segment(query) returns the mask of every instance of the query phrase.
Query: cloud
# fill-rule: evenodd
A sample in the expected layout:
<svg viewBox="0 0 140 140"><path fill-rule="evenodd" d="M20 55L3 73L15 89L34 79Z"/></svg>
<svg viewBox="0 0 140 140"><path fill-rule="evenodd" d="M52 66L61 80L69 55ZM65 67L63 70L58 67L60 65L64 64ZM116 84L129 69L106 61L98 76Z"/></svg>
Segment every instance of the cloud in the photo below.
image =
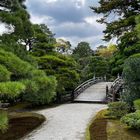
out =
<svg viewBox="0 0 140 140"><path fill-rule="evenodd" d="M87 0L68 0L70 1L64 0L27 0L26 4L29 12L31 15L31 21L34 23L39 23L37 24L43 23L47 24L50 29L55 33L57 38L64 38L69 40L75 46L81 41L88 41L94 49L94 47L98 45L96 44L100 44L104 43L101 39L103 38L103 34L102 32L105 28L105 26L103 25L98 24L95 20L99 18L99 16L93 13L89 7L90 6L92 5L97 6L98 2L98 0Z"/></svg>
<svg viewBox="0 0 140 140"><path fill-rule="evenodd" d="M61 24L57 26L52 27L53 30L56 31L56 34L58 37L57 33L59 33L59 35L69 37L75 36L78 37L83 37L81 38L85 37L96 36L101 34L103 32L99 29L101 28L98 28L95 26L91 24L87 24L86 22L76 23L71 22L67 22L62 24Z"/></svg>
<svg viewBox="0 0 140 140"><path fill-rule="evenodd" d="M2 35L4 33L11 33L15 30L14 29L13 27L0 22L0 35Z"/></svg>

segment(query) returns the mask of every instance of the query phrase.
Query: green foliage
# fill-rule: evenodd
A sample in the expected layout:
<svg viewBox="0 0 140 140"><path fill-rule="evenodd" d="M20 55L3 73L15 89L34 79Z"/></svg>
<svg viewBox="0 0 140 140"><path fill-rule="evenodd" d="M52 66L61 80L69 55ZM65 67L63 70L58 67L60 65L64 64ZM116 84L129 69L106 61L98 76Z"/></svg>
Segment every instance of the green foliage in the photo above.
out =
<svg viewBox="0 0 140 140"><path fill-rule="evenodd" d="M122 74L123 69L124 65L124 61L127 59L121 54L119 53L121 52L117 52L110 60L109 58L109 64L111 73L113 76L117 76L118 74Z"/></svg>
<svg viewBox="0 0 140 140"><path fill-rule="evenodd" d="M138 36L137 35L139 31L140 26L138 24L137 27L135 30L136 24L138 23L140 22L139 17L137 17L137 15L139 15L140 10L139 7L139 1L135 0L129 0L131 1L124 0L126 1L118 0L106 0L108 1L103 0L99 0L99 5L96 7L91 7L92 11L98 14L100 14L103 16L97 21L102 24L106 24L106 29L102 32L104 32L104 40L108 41L116 37L118 41L118 46L117 44L118 51L114 56L112 61L112 57L111 59L110 66L110 70L113 76L117 76L118 72L119 74L123 74L122 73L124 66L123 64L128 57L136 53L140 53L139 40ZM113 13L115 15L119 18L109 21L111 20L109 20ZM137 18L137 23L135 21L135 20L136 16ZM120 62L121 60L121 64Z"/></svg>
<svg viewBox="0 0 140 140"><path fill-rule="evenodd" d="M127 114L129 110L129 107L127 103L123 102L112 102L114 103L109 103L108 105L109 109L108 107L109 113L109 115L114 117L119 118Z"/></svg>
<svg viewBox="0 0 140 140"><path fill-rule="evenodd" d="M79 79L79 75L78 74L75 70L71 70L67 68L59 68L58 70L58 74L55 74L56 77L58 81L58 84L57 89L58 93L63 94L69 93L75 89L73 88L76 88L77 83Z"/></svg>
<svg viewBox="0 0 140 140"><path fill-rule="evenodd" d="M4 77L3 82L0 83L0 94L1 100L6 100L10 101L20 97L24 96L24 100L28 101L34 104L43 104L51 102L55 95L56 86L56 82L54 78L52 78L46 77L46 76L45 72L36 68L29 63L20 59L20 58L13 54L14 53L3 51L5 50L0 49L0 62L4 65L0 65L1 77L0 78L3 78L2 75L4 75ZM25 83L17 82L18 81L27 81L27 83ZM4 82L9 80L11 80L13 81L6 82ZM10 78L11 75L11 79Z"/></svg>
<svg viewBox="0 0 140 140"><path fill-rule="evenodd" d="M71 51L71 43L70 42L63 39L57 39L57 43L55 45L57 53L58 52L62 54L69 54L69 51Z"/></svg>
<svg viewBox="0 0 140 140"><path fill-rule="evenodd" d="M44 71L36 69L35 69L31 71L31 75L30 75L32 78L37 77L45 77L46 75Z"/></svg>
<svg viewBox="0 0 140 140"><path fill-rule="evenodd" d="M136 25L136 29L139 39L140 37L140 16L137 16L136 19L137 27Z"/></svg>
<svg viewBox="0 0 140 140"><path fill-rule="evenodd" d="M43 24L39 25L35 24L36 25L33 25L34 32L35 32L34 36L34 40L32 44L33 44L29 51L31 51L32 54L36 56L44 56L44 55L52 53L54 51L55 47L56 39L55 41L54 35L49 29L47 26L48 25Z"/></svg>
<svg viewBox="0 0 140 140"><path fill-rule="evenodd" d="M29 76L31 70L35 68L30 64L29 63L22 60L18 57L12 53L11 52L7 52L1 49L0 50L0 63L5 66L8 70L9 71L12 73L12 77L15 81L17 79L21 79Z"/></svg>
<svg viewBox="0 0 140 140"><path fill-rule="evenodd" d="M117 52L117 48L116 45L112 44L108 45L107 47L103 47L101 46L97 48L98 52L97 50L97 54L100 54L98 55L106 58L110 58Z"/></svg>
<svg viewBox="0 0 140 140"><path fill-rule="evenodd" d="M50 103L55 96L56 94L56 84L57 86L56 79L53 77L48 77L44 76L46 77L36 77L31 80L27 80L22 82L26 85L25 95L24 93L23 99L28 102L32 103L34 105L42 105Z"/></svg>
<svg viewBox="0 0 140 140"><path fill-rule="evenodd" d="M139 55L135 55L135 56L128 58L126 62L125 63L124 69L123 72L125 83L126 87L125 88L125 93L123 93L122 98L123 100L127 102L131 105L133 105L133 101L140 98L140 90L139 86L140 82L140 73L139 75L140 69L140 57L137 56Z"/></svg>
<svg viewBox="0 0 140 140"><path fill-rule="evenodd" d="M8 115L6 111L0 110L0 131L3 133L7 131L8 127Z"/></svg>
<svg viewBox="0 0 140 140"><path fill-rule="evenodd" d="M136 110L140 110L140 99L138 99L134 101L134 107Z"/></svg>
<svg viewBox="0 0 140 140"><path fill-rule="evenodd" d="M121 118L121 122L134 129L140 129L140 111L139 110L133 113L128 114Z"/></svg>
<svg viewBox="0 0 140 140"><path fill-rule="evenodd" d="M25 86L25 85L19 82L1 82L0 85L0 98L3 99L12 99L17 97L22 93L24 93L26 87Z"/></svg>
<svg viewBox="0 0 140 140"><path fill-rule="evenodd" d="M132 55L131 54L130 58L140 58L140 53L137 53Z"/></svg>
<svg viewBox="0 0 140 140"><path fill-rule="evenodd" d="M105 35L105 39L108 40L114 37L119 37L125 34L122 34L127 31L129 28L129 31L132 31L134 29L134 25L136 25L135 21L135 17L139 14L139 1L135 0L129 1L116 0L106 1L100 0L99 2L99 6L97 7L91 7L91 8L95 13L99 14L103 14L103 17L97 22L104 23L108 26L107 27L105 31L104 30ZM112 21L113 22L108 21L108 18L112 13L120 17L116 20Z"/></svg>
<svg viewBox="0 0 140 140"><path fill-rule="evenodd" d="M89 64L90 69L91 73L92 71L94 75L95 74L97 76L103 76L107 74L108 70L108 63L106 59L102 57L98 56L93 56L95 57L92 57Z"/></svg>
<svg viewBox="0 0 140 140"><path fill-rule="evenodd" d="M4 43L0 43L0 48L7 52L11 52L17 56L21 59L30 63L34 64L36 66L37 65L33 57L34 56L29 55L29 54L26 49L24 45L18 44L14 41L9 40L5 37L5 41L6 40ZM4 37L5 35L3 35L3 39Z"/></svg>
<svg viewBox="0 0 140 140"><path fill-rule="evenodd" d="M89 43L85 42L80 42L77 47L73 50L73 55L77 56L78 58L91 56L93 53L93 51L90 47Z"/></svg>
<svg viewBox="0 0 140 140"><path fill-rule="evenodd" d="M0 82L10 81L8 80L10 80L11 72L8 71L5 66L1 65L0 66Z"/></svg>
<svg viewBox="0 0 140 140"><path fill-rule="evenodd" d="M54 57L54 55L47 55L43 56L38 59L39 68L45 71L47 75L54 76L55 76L58 82L57 89L57 93L61 94L65 94L70 91L74 89L76 86L79 80L79 76L77 72L76 71L76 63L72 58L64 56L65 55L57 55L57 53Z"/></svg>
<svg viewBox="0 0 140 140"><path fill-rule="evenodd" d="M21 40L26 43L27 46L29 42L29 40L33 34L33 30L31 26L31 23L29 19L29 14L27 13L26 8L24 4L24 0L13 0L9 1L10 0L6 1L1 1L0 3L2 8L0 14L0 21L6 24L9 29L11 26L14 27L14 31L11 33L4 34L7 36L8 40L14 40L16 42L20 40ZM3 40L3 36L1 37L3 43L6 40ZM5 10L6 9L8 10Z"/></svg>

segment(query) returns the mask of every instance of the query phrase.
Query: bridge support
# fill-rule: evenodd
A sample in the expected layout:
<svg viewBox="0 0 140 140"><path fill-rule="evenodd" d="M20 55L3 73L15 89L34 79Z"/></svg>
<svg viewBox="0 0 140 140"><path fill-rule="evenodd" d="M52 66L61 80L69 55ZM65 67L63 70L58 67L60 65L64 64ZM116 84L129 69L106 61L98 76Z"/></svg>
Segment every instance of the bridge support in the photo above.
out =
<svg viewBox="0 0 140 140"><path fill-rule="evenodd" d="M120 99L120 93L122 92L123 88L123 83L124 85L123 79L119 76L113 83L111 86L110 90L107 85L106 90L106 94L107 102L112 102L121 100Z"/></svg>

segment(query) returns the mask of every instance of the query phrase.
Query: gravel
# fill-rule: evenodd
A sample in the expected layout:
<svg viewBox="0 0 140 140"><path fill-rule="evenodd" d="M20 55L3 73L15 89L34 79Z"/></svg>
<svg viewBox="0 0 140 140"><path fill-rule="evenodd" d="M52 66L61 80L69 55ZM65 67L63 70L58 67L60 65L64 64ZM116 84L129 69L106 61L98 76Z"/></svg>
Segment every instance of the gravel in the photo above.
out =
<svg viewBox="0 0 140 140"><path fill-rule="evenodd" d="M65 104L58 106L54 108L46 109L36 112L37 113L43 114L47 119L47 121L37 129L35 130L31 133L23 138L22 140L85 140L85 133L87 126L91 119L95 116L97 112L107 107L105 106L107 105L99 104L94 104L75 103L71 104Z"/></svg>

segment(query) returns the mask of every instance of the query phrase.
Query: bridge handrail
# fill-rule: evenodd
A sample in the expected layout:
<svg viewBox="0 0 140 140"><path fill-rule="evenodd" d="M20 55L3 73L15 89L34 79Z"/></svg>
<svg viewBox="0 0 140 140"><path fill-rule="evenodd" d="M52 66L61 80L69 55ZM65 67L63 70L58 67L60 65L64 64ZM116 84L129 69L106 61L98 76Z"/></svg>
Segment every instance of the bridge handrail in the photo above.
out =
<svg viewBox="0 0 140 140"><path fill-rule="evenodd" d="M74 93L74 99L76 97L88 87L91 85L100 81L103 81L104 78L102 77L95 77L97 78L93 78L86 81L81 84L75 89L73 95ZM75 95L76 95L76 96L75 97Z"/></svg>
<svg viewBox="0 0 140 140"><path fill-rule="evenodd" d="M106 92L106 97L109 103L109 101L112 101L110 102L115 101L120 99L116 99L116 95L121 91L119 90L122 90L123 83L123 79L120 77L119 77L116 79L115 80L112 84L109 90L107 85Z"/></svg>
<svg viewBox="0 0 140 140"><path fill-rule="evenodd" d="M94 80L92 79L94 78L90 79L84 82L77 87L74 91L75 91L87 83Z"/></svg>

